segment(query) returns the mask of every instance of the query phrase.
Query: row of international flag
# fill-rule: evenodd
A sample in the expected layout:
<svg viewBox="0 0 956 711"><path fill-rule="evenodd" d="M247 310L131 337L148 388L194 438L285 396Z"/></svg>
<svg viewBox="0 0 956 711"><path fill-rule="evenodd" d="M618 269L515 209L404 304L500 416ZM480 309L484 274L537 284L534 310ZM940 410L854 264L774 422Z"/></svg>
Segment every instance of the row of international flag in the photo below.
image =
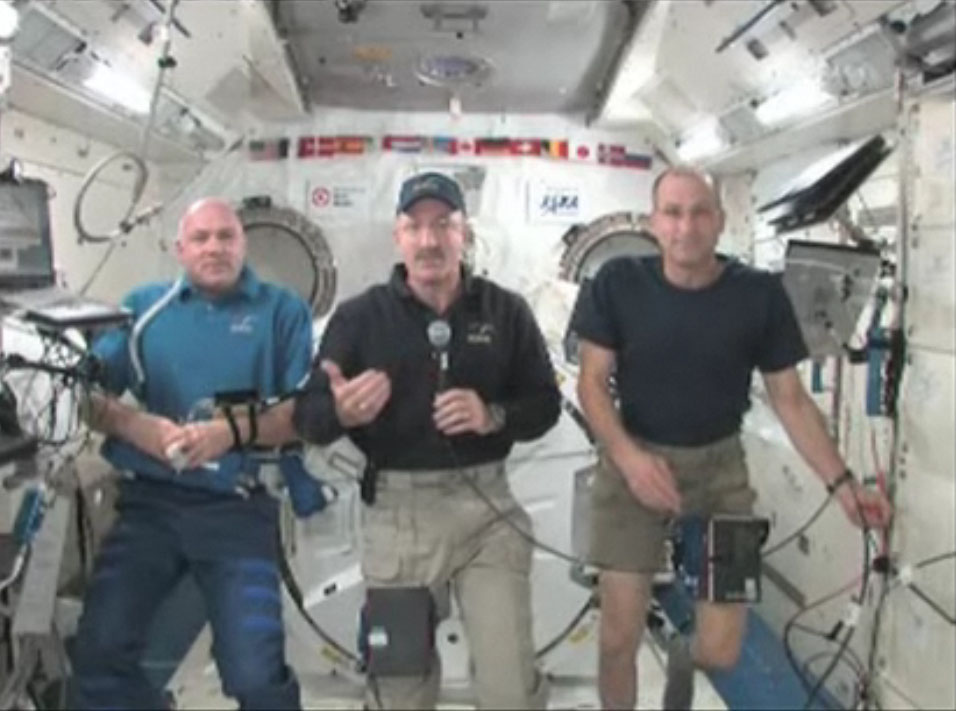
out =
<svg viewBox="0 0 956 711"><path fill-rule="evenodd" d="M402 135L385 135L378 141L371 136L355 135L313 135L296 138L252 139L247 144L250 159L258 161L287 159L291 156L301 159L325 158L370 154L380 147L381 151L414 154L433 154L479 156L524 156L594 162L607 165L649 170L653 161L650 155L628 151L622 144L573 144L567 140L498 137L469 139L446 136Z"/></svg>

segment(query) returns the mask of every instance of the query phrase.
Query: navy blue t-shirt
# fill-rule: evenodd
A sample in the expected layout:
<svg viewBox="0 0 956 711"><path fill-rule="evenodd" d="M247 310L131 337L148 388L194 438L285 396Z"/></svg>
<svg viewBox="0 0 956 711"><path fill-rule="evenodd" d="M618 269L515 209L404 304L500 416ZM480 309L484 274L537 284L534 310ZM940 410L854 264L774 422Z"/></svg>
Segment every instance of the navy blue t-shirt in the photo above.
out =
<svg viewBox="0 0 956 711"><path fill-rule="evenodd" d="M664 278L661 257L618 257L604 264L592 282L580 290L571 326L580 338L616 352L616 378L623 424L633 435L654 443L687 446L701 446L737 432L747 408L753 368L772 373L795 365L808 355L794 312L779 276L719 256L725 267L716 281L703 289L676 288Z"/></svg>

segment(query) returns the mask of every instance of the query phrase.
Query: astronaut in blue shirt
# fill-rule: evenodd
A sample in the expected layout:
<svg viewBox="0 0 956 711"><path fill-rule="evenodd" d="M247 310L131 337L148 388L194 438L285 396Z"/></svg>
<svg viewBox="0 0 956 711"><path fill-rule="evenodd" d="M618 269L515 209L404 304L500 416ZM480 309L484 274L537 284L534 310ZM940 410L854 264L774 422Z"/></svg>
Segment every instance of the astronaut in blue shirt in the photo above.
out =
<svg viewBox="0 0 956 711"><path fill-rule="evenodd" d="M285 659L280 590L278 502L262 486L252 446L277 446L294 440L291 399L253 416L243 407L227 418L217 414L217 396L244 390L262 399L290 394L308 373L312 346L311 314L306 304L291 292L259 280L245 263L246 239L236 212L222 199L206 198L191 205L180 222L176 245L183 276L172 284L149 285L133 291L123 303L133 312L133 326L104 334L93 348L105 367L106 394L91 396L88 418L91 426L108 435L102 451L107 460L131 476L121 479L116 521L99 554L85 602L73 654L74 678L70 708L161 708L167 705L163 691L147 678L140 664L157 610L188 574L197 584L213 634L213 651L225 694L238 700L240 708L299 709L299 686ZM300 458L284 457L282 469L291 491L304 474ZM141 406L128 405L117 398L129 389Z"/></svg>

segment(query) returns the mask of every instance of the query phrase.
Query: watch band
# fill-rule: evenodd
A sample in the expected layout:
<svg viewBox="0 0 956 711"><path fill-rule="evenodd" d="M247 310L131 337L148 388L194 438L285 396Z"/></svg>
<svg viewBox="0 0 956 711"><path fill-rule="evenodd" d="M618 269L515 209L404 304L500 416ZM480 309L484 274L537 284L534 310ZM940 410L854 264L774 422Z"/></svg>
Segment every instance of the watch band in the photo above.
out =
<svg viewBox="0 0 956 711"><path fill-rule="evenodd" d="M827 494L832 495L843 485L854 480L855 478L851 469L846 468L841 475L831 482L826 485Z"/></svg>

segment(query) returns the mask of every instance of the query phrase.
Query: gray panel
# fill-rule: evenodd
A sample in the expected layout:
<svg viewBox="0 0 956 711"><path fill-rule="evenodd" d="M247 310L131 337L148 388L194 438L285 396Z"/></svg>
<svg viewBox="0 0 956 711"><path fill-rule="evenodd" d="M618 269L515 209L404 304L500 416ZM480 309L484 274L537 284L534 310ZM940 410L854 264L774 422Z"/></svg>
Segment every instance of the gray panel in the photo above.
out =
<svg viewBox="0 0 956 711"><path fill-rule="evenodd" d="M293 0L276 4L279 25L288 37L295 65L314 104L343 105L362 109L447 111L450 92L448 88L429 86L416 77L415 69L423 57L434 55L463 55L488 61L494 70L480 87L463 87L459 92L466 112L562 112L587 109L595 102L615 52L629 27L624 2L580 2L573 13L556 7L571 3L525 2L442 3L446 13L461 14L476 6L484 10L485 18L435 21L426 17L424 2L368 2L355 23L342 23L334 3Z"/></svg>

